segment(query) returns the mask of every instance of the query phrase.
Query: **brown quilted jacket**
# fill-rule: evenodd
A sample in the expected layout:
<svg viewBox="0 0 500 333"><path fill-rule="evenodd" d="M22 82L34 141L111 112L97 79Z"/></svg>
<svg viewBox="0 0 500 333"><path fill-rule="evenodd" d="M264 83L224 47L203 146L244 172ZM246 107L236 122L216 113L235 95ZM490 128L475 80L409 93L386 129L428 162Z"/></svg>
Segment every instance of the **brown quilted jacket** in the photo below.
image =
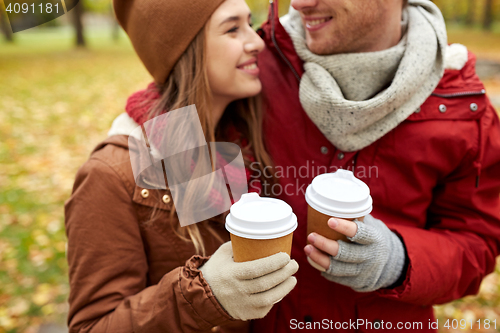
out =
<svg viewBox="0 0 500 333"><path fill-rule="evenodd" d="M70 288L68 325L71 333L82 332L146 333L187 332L247 332L248 324L231 318L218 302L198 268L210 258L196 255L193 244L182 240L172 232L168 215L172 204L169 190L145 190L135 184L128 152L128 136L116 135L110 137L95 148L87 162L78 170L71 197L65 204L65 221L68 244L67 256L69 265ZM201 226L208 254L212 254L221 245ZM229 240L229 236L222 223L214 221L208 221L225 240ZM151 221L152 208L159 207L160 213Z"/></svg>

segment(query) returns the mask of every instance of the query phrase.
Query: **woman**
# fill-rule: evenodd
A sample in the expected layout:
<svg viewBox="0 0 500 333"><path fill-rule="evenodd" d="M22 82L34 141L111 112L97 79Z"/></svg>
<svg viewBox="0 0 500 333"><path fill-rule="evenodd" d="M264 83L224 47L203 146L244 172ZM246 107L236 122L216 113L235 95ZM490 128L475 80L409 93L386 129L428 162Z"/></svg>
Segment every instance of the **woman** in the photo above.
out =
<svg viewBox="0 0 500 333"><path fill-rule="evenodd" d="M115 121L107 139L95 148L90 158L78 171L72 195L65 205L70 283L70 307L68 321L70 332L187 332L246 330L246 320L264 317L275 303L288 294L297 282L292 276L298 269L296 262L283 253L248 263L234 263L228 235L224 227L224 215L181 228L168 190L151 190L138 185L133 173L129 155L127 134L150 119L169 111L195 104L206 141L234 141L242 146L247 166L252 161L256 161L262 170L272 164L262 142L261 127L262 114L254 97L262 90L255 58L263 48L263 42L251 28L249 8L243 0L214 0L172 1L148 0L126 1L114 0L116 17L129 36L136 51L155 81L146 91L133 95L129 100L126 112Z"/></svg>

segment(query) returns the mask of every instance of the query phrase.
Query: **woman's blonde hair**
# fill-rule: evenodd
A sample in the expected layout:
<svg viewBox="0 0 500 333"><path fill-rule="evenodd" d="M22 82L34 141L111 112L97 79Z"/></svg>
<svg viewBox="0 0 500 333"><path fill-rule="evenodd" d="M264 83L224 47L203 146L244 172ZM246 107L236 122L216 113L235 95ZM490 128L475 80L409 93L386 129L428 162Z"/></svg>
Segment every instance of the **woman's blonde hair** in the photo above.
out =
<svg viewBox="0 0 500 333"><path fill-rule="evenodd" d="M161 96L149 111L149 120L169 110L174 110L195 104L207 143L227 140L225 129L232 124L248 141L248 145L242 148L243 156L252 155L260 172L260 180L264 189L275 183L274 170L271 159L264 146L262 129L263 115L259 96L236 101L230 104L219 121L218 125L214 124L211 114L211 102L212 95L207 74L205 29L202 29L195 38L178 61L164 84L158 87ZM206 255L205 245L198 225L203 224L206 230L222 244L223 240L206 221L182 227L179 224L174 204L170 213L171 224L175 233L182 239L193 243L196 253ZM195 193L189 193L190 187L182 199L189 201ZM204 172L196 169L202 163L197 163L193 172L193 177ZM214 218L222 223L227 213ZM202 158L203 151L199 150L193 158ZM246 168L251 162L248 158L244 158ZM269 172L263 172L267 169L271 169L269 178Z"/></svg>

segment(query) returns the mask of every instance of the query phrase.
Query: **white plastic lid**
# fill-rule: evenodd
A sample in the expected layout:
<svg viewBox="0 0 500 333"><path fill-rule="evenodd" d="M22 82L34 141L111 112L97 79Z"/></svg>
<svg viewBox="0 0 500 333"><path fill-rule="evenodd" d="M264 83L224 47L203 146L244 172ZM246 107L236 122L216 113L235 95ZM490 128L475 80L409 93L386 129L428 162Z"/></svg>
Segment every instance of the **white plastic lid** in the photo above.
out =
<svg viewBox="0 0 500 333"><path fill-rule="evenodd" d="M240 200L231 206L230 213L226 218L225 227L230 233L240 237L252 239L272 239L282 237L287 235L294 231L297 227L297 218L288 204L281 200L272 198L262 198L256 193L248 193L241 196Z"/></svg>
<svg viewBox="0 0 500 333"><path fill-rule="evenodd" d="M315 210L326 215L342 218L355 218L362 217L368 214L372 211L372 200L369 187L363 182L355 177L352 171L340 169L333 173L328 173L317 176L307 188L305 196L307 203Z"/></svg>

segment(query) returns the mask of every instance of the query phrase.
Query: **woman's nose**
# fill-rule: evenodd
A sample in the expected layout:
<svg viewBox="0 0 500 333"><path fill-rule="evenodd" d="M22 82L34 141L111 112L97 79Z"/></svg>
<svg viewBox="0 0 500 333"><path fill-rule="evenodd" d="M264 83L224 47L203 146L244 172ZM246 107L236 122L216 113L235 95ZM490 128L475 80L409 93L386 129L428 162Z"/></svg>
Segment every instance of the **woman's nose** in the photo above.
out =
<svg viewBox="0 0 500 333"><path fill-rule="evenodd" d="M252 32L250 40L245 44L245 51L248 53L255 53L257 54L263 51L265 47L264 41L262 39L256 32Z"/></svg>
<svg viewBox="0 0 500 333"><path fill-rule="evenodd" d="M317 6L320 0L291 0L291 6L295 9L299 11L309 8Z"/></svg>

